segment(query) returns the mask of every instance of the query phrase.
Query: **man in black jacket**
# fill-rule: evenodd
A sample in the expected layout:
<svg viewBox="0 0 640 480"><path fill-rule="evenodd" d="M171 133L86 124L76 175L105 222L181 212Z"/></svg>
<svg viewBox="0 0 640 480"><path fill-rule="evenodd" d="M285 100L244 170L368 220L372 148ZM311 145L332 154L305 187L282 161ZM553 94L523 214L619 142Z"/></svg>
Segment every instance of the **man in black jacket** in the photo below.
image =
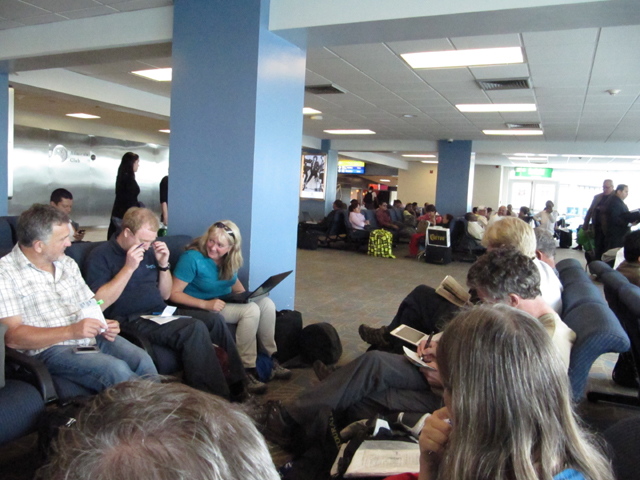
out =
<svg viewBox="0 0 640 480"><path fill-rule="evenodd" d="M630 230L629 223L637 223L640 219L640 212L636 211L630 212L624 201L628 195L628 186L623 184L618 185L614 194L608 199L605 207L607 222L605 236L606 250L614 248L619 248L623 246L623 238Z"/></svg>
<svg viewBox="0 0 640 480"><path fill-rule="evenodd" d="M592 203L584 220L583 229L587 230L593 227L595 247L595 259L599 260L606 249L605 248L605 239L604 226L602 221L604 214L604 207L608 199L614 191L614 185L612 180L606 179L603 183L603 192L594 196ZM591 221L592 225L590 226Z"/></svg>

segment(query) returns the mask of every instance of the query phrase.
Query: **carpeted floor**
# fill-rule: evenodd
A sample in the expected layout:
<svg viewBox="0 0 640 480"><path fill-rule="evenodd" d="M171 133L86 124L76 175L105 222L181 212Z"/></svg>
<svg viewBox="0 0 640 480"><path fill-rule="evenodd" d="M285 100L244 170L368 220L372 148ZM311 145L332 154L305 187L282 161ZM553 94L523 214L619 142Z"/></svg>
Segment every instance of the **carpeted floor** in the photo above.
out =
<svg viewBox="0 0 640 480"><path fill-rule="evenodd" d="M338 364L343 365L363 353L368 346L360 340L357 331L358 325L362 323L376 326L387 325L394 316L401 301L414 287L420 284L435 286L447 275L451 275L464 285L470 263L454 262L445 266L428 264L407 258L408 246L402 243L394 251L395 259L372 258L361 252L347 251L335 249L319 249L315 251L297 250L296 309L302 312L304 325L319 322L330 322L338 331L342 341L344 353ZM33 461L34 455L35 436L31 436L0 449L0 478L7 480L26 480L32 478L36 466ZM286 381L274 381L269 384L269 391L261 399L287 400L317 382L312 369L294 369L293 379ZM640 414L640 410L599 404L581 405L581 414L595 428L600 430L626 416ZM610 371L616 359L613 354L599 360L591 372L598 389L615 389L610 379ZM291 457L276 446L270 446L275 465L282 465ZM577 258L584 264L584 254L575 250L558 249L557 261L570 257Z"/></svg>

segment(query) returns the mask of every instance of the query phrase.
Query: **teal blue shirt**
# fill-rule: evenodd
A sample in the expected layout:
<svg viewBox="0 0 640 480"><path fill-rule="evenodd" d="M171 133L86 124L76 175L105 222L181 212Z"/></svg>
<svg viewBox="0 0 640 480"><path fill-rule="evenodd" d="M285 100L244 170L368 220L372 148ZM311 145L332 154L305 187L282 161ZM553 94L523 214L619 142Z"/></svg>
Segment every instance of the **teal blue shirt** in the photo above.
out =
<svg viewBox="0 0 640 480"><path fill-rule="evenodd" d="M567 469L554 476L553 479L556 480L585 480L585 477L579 472L573 469Z"/></svg>
<svg viewBox="0 0 640 480"><path fill-rule="evenodd" d="M213 260L203 255L199 251L193 250L188 250L182 254L173 273L176 278L187 283L184 293L196 298L206 300L217 298L231 293L231 289L237 280L237 272L235 272L233 278L229 280L220 280L218 267Z"/></svg>

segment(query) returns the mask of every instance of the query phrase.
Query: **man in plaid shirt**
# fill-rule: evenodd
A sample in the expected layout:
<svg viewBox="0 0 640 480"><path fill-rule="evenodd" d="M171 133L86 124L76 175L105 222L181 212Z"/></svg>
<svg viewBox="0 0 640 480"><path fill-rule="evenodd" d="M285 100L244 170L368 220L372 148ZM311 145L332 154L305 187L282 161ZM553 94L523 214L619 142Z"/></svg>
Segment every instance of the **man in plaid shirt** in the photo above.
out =
<svg viewBox="0 0 640 480"><path fill-rule="evenodd" d="M71 245L68 216L54 207L35 204L20 216L17 229L18 241L12 252L0 259L0 321L8 326L5 338L7 346L21 350L41 360L53 375L64 377L89 389L98 392L110 386L137 376L157 375L157 370L148 354L118 335L120 329L117 321L86 317L80 304L93 298L94 294L85 283L74 260L64 254L65 248ZM94 346L98 347L96 352L79 356L75 351L76 347Z"/></svg>

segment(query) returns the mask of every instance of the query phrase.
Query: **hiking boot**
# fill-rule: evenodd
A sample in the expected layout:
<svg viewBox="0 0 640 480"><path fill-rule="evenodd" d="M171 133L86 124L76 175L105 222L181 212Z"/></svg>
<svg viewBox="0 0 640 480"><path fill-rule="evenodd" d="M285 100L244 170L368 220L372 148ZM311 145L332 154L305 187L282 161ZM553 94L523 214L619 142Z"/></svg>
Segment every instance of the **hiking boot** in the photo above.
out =
<svg viewBox="0 0 640 480"><path fill-rule="evenodd" d="M316 360L313 364L313 368L316 375L319 380L322 381L338 369L339 367L333 365L329 366L325 364L320 360Z"/></svg>
<svg viewBox="0 0 640 480"><path fill-rule="evenodd" d="M247 373L247 380L246 391L250 394L261 394L265 393L267 389L267 385L259 380L254 373Z"/></svg>
<svg viewBox="0 0 640 480"><path fill-rule="evenodd" d="M358 329L359 334L362 340L369 344L373 346L380 347L387 347L391 344L386 340L387 330L388 330L386 326L375 328L370 327L364 324L361 324Z"/></svg>
<svg viewBox="0 0 640 480"><path fill-rule="evenodd" d="M280 401L269 401L266 405L266 410L267 414L264 432L264 437L269 441L289 451L293 444L293 434L295 426L295 422L290 418Z"/></svg>
<svg viewBox="0 0 640 480"><path fill-rule="evenodd" d="M274 379L281 380L287 380L291 378L292 374L291 370L285 368L281 366L277 360L274 358L272 359L273 363L272 370L270 380Z"/></svg>

